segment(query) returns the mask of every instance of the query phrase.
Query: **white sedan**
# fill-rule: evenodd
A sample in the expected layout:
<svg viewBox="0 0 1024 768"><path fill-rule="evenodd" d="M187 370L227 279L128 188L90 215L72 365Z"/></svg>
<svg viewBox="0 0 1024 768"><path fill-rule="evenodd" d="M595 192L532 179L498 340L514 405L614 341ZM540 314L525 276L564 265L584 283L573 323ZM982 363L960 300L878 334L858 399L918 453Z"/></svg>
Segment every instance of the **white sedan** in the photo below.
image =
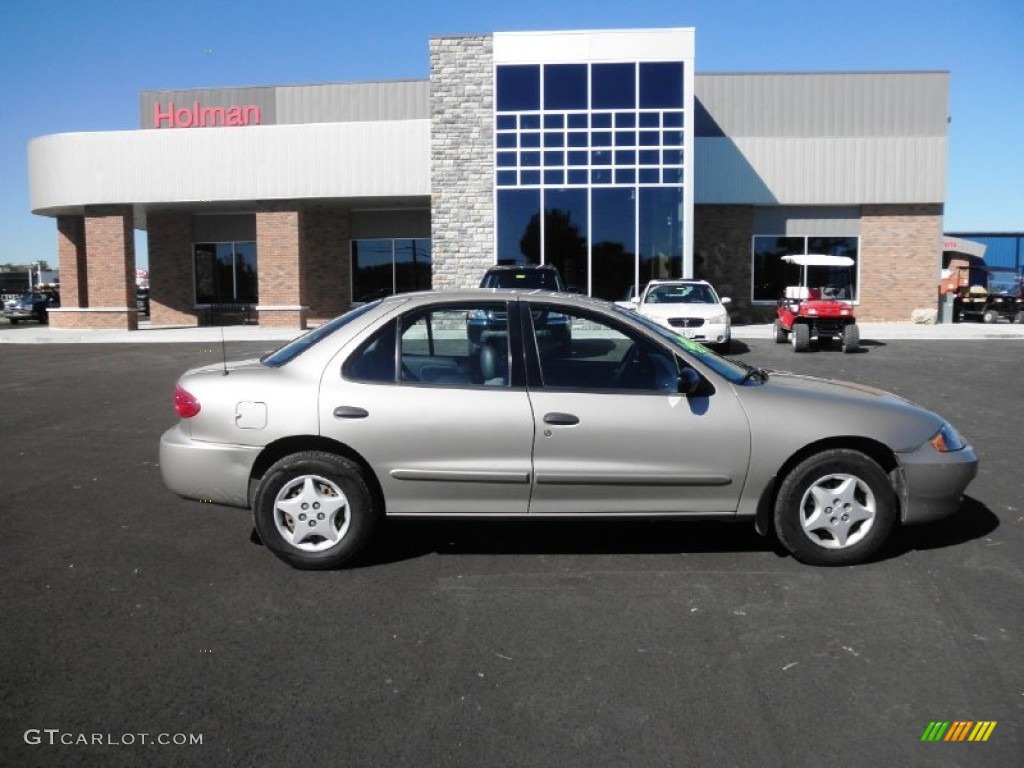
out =
<svg viewBox="0 0 1024 768"><path fill-rule="evenodd" d="M638 312L684 337L711 347L722 353L728 353L731 343L731 321L726 306L732 301L728 297L720 298L711 284L703 280L687 279L672 280L654 280L647 285L642 295L632 300Z"/></svg>

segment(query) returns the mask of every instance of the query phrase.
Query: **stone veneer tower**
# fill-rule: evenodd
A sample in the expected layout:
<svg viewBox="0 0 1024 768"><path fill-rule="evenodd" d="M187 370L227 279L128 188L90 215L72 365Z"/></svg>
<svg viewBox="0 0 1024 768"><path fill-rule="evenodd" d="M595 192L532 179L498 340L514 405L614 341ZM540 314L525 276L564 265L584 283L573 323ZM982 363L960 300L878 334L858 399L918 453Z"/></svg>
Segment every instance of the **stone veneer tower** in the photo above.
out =
<svg viewBox="0 0 1024 768"><path fill-rule="evenodd" d="M430 42L431 164L431 217L434 289L475 287L488 267L494 264L493 122L494 118L493 40L491 36L433 37Z"/></svg>

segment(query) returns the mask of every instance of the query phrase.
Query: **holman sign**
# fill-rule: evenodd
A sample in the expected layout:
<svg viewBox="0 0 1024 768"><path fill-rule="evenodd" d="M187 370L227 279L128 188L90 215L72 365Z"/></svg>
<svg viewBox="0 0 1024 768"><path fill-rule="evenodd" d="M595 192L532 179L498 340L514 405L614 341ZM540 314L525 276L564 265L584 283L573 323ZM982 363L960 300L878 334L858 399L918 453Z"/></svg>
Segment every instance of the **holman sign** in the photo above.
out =
<svg viewBox="0 0 1024 768"><path fill-rule="evenodd" d="M153 103L154 128L184 128L259 125L262 119L260 107L253 105L205 107L196 101L189 107L179 107L171 100L164 109L160 102Z"/></svg>

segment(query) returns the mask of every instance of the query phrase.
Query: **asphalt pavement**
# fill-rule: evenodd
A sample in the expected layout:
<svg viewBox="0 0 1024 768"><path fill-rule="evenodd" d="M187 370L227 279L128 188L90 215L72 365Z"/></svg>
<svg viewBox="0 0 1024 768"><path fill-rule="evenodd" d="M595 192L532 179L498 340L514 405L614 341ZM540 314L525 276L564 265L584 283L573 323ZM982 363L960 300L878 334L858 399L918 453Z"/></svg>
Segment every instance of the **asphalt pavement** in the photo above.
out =
<svg viewBox="0 0 1024 768"><path fill-rule="evenodd" d="M877 561L854 568L824 569L801 565L743 523L392 522L358 568L324 573L293 571L252 541L247 512L180 500L162 487L157 463L159 435L174 422L172 384L183 369L221 359L220 332L161 344L138 342L170 331L141 330L127 343L96 346L51 329L2 328L0 338L38 334L52 343L0 344L0 594L5 608L0 643L0 766L463 766L477 768L552 766L656 768L662 766L1020 766L1024 748L1024 507L1021 501L1022 349L1019 338L988 338L1024 327L963 325L979 338L893 339L865 330L860 354L823 350L803 354L737 328L736 357L757 365L853 380L890 390L945 415L976 445L982 464L959 513L944 522L903 531ZM997 722L985 743L921 742L933 721ZM227 328L224 346L232 359L273 347L259 330Z"/></svg>

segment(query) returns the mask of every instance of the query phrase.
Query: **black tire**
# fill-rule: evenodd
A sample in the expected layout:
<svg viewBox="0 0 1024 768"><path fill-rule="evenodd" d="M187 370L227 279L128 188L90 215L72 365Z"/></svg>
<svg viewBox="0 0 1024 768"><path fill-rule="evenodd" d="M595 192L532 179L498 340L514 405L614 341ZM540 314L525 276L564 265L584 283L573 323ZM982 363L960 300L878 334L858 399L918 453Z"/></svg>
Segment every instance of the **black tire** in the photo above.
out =
<svg viewBox="0 0 1024 768"><path fill-rule="evenodd" d="M714 350L719 354L723 356L729 354L731 350L732 344L731 338L724 342L714 345Z"/></svg>
<svg viewBox="0 0 1024 768"><path fill-rule="evenodd" d="M858 351L860 344L859 327L855 324L851 324L844 327L842 335L842 351L845 353L854 353Z"/></svg>
<svg viewBox="0 0 1024 768"><path fill-rule="evenodd" d="M11 325L17 325L20 319L16 318L9 318L9 321Z"/></svg>
<svg viewBox="0 0 1024 768"><path fill-rule="evenodd" d="M983 323L990 324L997 323L999 319L999 313L995 310L989 309L984 311L981 318Z"/></svg>
<svg viewBox="0 0 1024 768"><path fill-rule="evenodd" d="M1016 314L1013 322L1016 324L1024 324L1024 311L1020 311Z"/></svg>
<svg viewBox="0 0 1024 768"><path fill-rule="evenodd" d="M271 466L259 483L252 507L256 530L266 547L278 557L298 569L321 570L339 567L356 557L370 540L380 515L374 495L370 490L362 469L352 461L331 453L311 451L288 455ZM311 530L300 539L293 531L301 522ZM292 507L294 515L281 505L282 501ZM308 495L308 501L301 501L302 495Z"/></svg>
<svg viewBox="0 0 1024 768"><path fill-rule="evenodd" d="M897 521L899 508L896 495L885 471L873 460L859 451L847 449L831 449L805 459L786 475L779 489L774 512L776 535L785 548L797 559L807 564L827 566L850 565L867 561L885 543ZM835 501L827 499L830 492L835 494Z"/></svg>
<svg viewBox="0 0 1024 768"><path fill-rule="evenodd" d="M788 342L788 334L784 329L780 321L777 318L774 322L774 338L775 342L780 344Z"/></svg>
<svg viewBox="0 0 1024 768"><path fill-rule="evenodd" d="M792 339L795 352L804 352L808 350L810 346L810 329L808 325L801 323L796 323L792 329Z"/></svg>

